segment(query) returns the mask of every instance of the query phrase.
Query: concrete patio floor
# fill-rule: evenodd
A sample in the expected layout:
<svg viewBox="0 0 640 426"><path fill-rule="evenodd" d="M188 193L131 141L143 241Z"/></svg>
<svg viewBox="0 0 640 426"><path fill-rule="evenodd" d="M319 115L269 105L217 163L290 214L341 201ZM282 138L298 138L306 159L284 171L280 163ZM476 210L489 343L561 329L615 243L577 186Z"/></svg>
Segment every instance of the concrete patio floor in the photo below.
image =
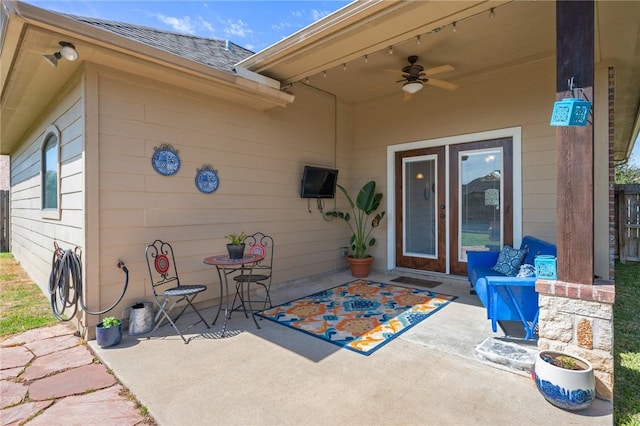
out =
<svg viewBox="0 0 640 426"><path fill-rule="evenodd" d="M122 343L112 348L99 348L94 340L88 343L98 356L149 411L159 425L326 425L333 424L356 425L480 424L503 425L612 424L612 403L597 399L588 410L573 413L559 409L544 400L529 375L477 359L474 348L487 337L501 335L492 332L484 310L475 296L470 296L467 281L432 276L420 278L443 282L432 291L459 296L456 300L369 356L364 356L267 320L259 320L260 330L240 312L235 312L227 324L228 335L220 339L221 319L210 330L201 324L189 330L190 343L186 345L170 326L165 326L150 336L124 336ZM272 298L275 305L353 280L349 271L296 281L272 288ZM396 270L392 273L372 273L370 280L400 285L390 281L401 274ZM213 320L217 307L202 310L207 320ZM185 324L193 318L183 318L180 323Z"/></svg>

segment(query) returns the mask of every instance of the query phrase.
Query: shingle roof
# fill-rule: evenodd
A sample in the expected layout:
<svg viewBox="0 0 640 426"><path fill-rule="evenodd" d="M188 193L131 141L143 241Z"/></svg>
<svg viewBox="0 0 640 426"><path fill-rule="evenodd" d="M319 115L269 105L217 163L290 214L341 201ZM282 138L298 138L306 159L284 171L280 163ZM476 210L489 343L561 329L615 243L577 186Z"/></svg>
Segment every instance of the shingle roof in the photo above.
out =
<svg viewBox="0 0 640 426"><path fill-rule="evenodd" d="M63 14L66 16L77 21L88 24L93 26L148 45L223 71L234 72L234 65L247 57L251 56L254 52L226 40L220 40L196 37L191 35L182 34L164 31L157 29L120 22Z"/></svg>

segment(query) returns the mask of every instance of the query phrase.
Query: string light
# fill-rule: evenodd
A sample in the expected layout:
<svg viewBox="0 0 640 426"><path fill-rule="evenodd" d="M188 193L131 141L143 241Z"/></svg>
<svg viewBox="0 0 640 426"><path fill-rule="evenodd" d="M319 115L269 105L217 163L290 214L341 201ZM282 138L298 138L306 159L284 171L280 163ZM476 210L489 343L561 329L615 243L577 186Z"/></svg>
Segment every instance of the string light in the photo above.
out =
<svg viewBox="0 0 640 426"><path fill-rule="evenodd" d="M456 21L453 21L447 24L434 28L426 33L424 34L436 34L440 32L448 26L451 26L451 31L455 33L457 30L457 26L458 22L465 21L485 13L487 13L487 9L476 13L462 18ZM490 19L496 18L496 13L495 9L512 3L513 2L508 2L488 9ZM417 35L415 40L417 45L421 45L422 39L421 35ZM389 55L393 55L394 53L393 45L389 45L387 51ZM368 63L369 59L369 55L367 54L363 56L364 63ZM323 70L322 74L324 78L327 78L328 74L327 70ZM345 61L342 65L344 71L348 70L347 69L347 64ZM310 80L308 76L303 80L308 84Z"/></svg>

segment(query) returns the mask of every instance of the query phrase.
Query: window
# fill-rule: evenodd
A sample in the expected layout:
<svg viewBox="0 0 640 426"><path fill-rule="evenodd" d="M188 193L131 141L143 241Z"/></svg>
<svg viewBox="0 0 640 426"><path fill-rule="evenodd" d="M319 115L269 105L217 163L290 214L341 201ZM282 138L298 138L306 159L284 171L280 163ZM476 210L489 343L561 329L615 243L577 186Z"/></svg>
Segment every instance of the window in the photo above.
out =
<svg viewBox="0 0 640 426"><path fill-rule="evenodd" d="M59 131L53 125L45 134L42 146L42 202L42 210L46 212L56 212L55 217L48 215L46 216L52 218L58 217L59 205L60 183L60 154Z"/></svg>

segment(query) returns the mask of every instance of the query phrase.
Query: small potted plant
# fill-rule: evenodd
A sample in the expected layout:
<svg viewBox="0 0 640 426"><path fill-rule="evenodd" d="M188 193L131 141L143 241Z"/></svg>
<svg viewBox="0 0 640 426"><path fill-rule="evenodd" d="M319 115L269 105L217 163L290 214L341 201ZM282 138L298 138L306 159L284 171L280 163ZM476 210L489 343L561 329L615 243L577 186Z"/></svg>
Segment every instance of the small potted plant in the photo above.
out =
<svg viewBox="0 0 640 426"><path fill-rule="evenodd" d="M96 336L97 344L101 347L109 347L119 344L122 338L122 320L112 317L106 317L96 325Z"/></svg>
<svg viewBox="0 0 640 426"><path fill-rule="evenodd" d="M230 259L241 259L244 255L245 245L244 241L246 237L245 232L240 232L239 234L233 233L226 236L231 242L227 245L228 254Z"/></svg>
<svg viewBox="0 0 640 426"><path fill-rule="evenodd" d="M568 410L581 410L590 406L595 397L595 378L592 365L588 360L572 354L550 350L542 350L537 355L532 375L540 392L547 401L560 408Z"/></svg>
<svg viewBox="0 0 640 426"><path fill-rule="evenodd" d="M351 269L352 276L357 277L365 277L369 275L371 265L374 259L367 252L368 248L374 246L376 242L375 238L371 236L372 231L379 226L381 221L385 215L385 211L376 213L381 203L383 193L376 193L376 185L375 181L371 180L360 189L355 202L343 186L337 185L349 203L351 212L331 211L327 212L326 216L343 219L350 228L352 232L350 242L352 254L346 257ZM354 219L353 224L350 218Z"/></svg>

